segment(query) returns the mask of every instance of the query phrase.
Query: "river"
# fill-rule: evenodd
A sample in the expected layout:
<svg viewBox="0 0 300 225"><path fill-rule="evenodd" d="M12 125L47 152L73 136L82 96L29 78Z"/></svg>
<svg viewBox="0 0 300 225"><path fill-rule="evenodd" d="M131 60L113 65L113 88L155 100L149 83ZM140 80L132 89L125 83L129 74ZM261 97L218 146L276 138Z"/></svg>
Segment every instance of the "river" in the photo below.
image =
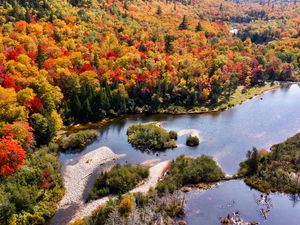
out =
<svg viewBox="0 0 300 225"><path fill-rule="evenodd" d="M80 156L99 147L106 146L110 148L117 154L128 154L122 162L139 163L149 159L154 159L158 158L162 160L173 159L182 154L195 157L204 154L212 156L229 176L236 173L240 162L245 159L246 152L253 147L269 149L271 145L281 142L298 132L300 128L300 88L298 84L293 84L269 92L223 112L202 114L172 115L135 115L124 117L114 120L100 129L100 136L96 141L79 154L61 154L60 159L63 167L69 163L73 163ZM215 224L219 217L226 216L226 213L230 213L231 208L216 210L228 201L236 202L236 208L244 209L247 219L257 219L257 207L254 195L259 196L260 192L252 191L241 181L231 181L223 183L217 188L203 192L192 192L188 194L186 207L188 224L200 224L195 221L203 221L203 224ZM158 153L142 152L133 148L127 141L126 131L128 126L133 123L140 123L158 120L165 129L179 131L185 129L194 129L199 131L201 143L198 147L192 148L185 146L186 134L178 138L179 147ZM294 214L288 217L287 211L294 212L295 208L299 211L300 206L293 204L288 195L270 195L273 206L270 214L274 214L267 224L282 224L282 219L277 223L276 216L280 215L288 222L284 224L299 224L294 221L300 221L300 214ZM213 198L210 202L210 193Z"/></svg>

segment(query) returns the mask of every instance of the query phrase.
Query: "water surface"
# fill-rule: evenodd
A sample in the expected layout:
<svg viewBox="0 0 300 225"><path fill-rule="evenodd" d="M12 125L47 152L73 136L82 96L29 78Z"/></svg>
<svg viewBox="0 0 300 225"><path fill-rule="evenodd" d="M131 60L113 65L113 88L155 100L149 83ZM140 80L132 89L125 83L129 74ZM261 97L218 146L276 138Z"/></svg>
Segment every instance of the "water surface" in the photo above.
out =
<svg viewBox="0 0 300 225"><path fill-rule="evenodd" d="M117 119L100 129L100 137L80 154L61 154L60 159L63 167L69 163L74 163L84 153L106 145L118 154L128 154L121 162L139 163L149 159L154 159L158 158L162 160L173 159L182 154L195 157L204 154L214 157L226 173L231 175L236 173L240 162L245 159L246 152L253 147L269 149L271 145L281 142L298 132L300 128L300 88L297 84L271 91L223 112L192 115L134 115ZM296 204L298 200L297 196L272 194L269 198L273 206L265 219L260 212L266 206L256 203L262 193L251 189L241 181L228 181L213 189L206 191L194 191L187 194L186 217L188 224L200 224L211 225L220 224L220 219L228 214L238 210L245 221L258 221L262 224L279 225L285 224L294 225L300 224L300 204ZM179 131L185 129L195 129L200 132L201 142L198 147L192 148L185 146L186 135L179 137L178 142L180 147L158 153L142 152L132 147L127 141L126 131L129 125L135 123L151 122L158 120L165 129Z"/></svg>
<svg viewBox="0 0 300 225"><path fill-rule="evenodd" d="M146 160L156 158L163 160L170 159L174 159L179 155L184 154L192 156L198 156L202 154L213 156L218 162L226 173L232 175L238 170L239 163L245 158L246 152L254 146L258 148L268 148L275 143L281 142L290 136L298 132L300 128L300 88L296 83L288 87L279 89L268 92L263 95L243 103L243 104L222 112L216 113L185 115L135 115L114 120L106 126L100 129L100 137L93 144L89 146L80 154L61 154L60 160L64 164L71 162L67 159L75 159L87 152L106 145L118 154L127 154L125 160L129 163L139 163ZM127 137L126 132L129 125L133 123L141 123L159 120L165 129L179 131L183 129L195 129L200 132L201 142L198 147L192 148L185 146L186 135L178 138L178 142L180 147L159 153L152 153L142 152L132 147L127 141Z"/></svg>
<svg viewBox="0 0 300 225"><path fill-rule="evenodd" d="M217 187L206 191L194 191L186 194L187 203L185 207L186 216L185 217L188 225L197 225L201 224L206 225L213 225L220 224L221 219L233 212L239 211L242 219L249 222L254 221L259 222L259 224L272 225L298 225L300 220L300 204L297 204L300 200L299 196L292 195L274 194L269 195L268 205L263 202L261 195L263 194L246 186L242 180L234 180L232 181L224 182ZM266 212L269 204L271 206L268 213L261 213L264 211Z"/></svg>

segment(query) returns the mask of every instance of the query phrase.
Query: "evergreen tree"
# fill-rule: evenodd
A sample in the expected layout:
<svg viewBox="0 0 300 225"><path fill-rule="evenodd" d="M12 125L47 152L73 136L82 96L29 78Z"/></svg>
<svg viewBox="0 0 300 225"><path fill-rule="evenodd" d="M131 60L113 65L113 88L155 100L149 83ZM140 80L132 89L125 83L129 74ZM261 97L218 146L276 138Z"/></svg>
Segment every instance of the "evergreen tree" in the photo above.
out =
<svg viewBox="0 0 300 225"><path fill-rule="evenodd" d="M42 45L38 45L38 50L36 60L35 60L38 65L39 69L43 68L42 67L42 63L47 59L47 57L44 50L41 46Z"/></svg>
<svg viewBox="0 0 300 225"><path fill-rule="evenodd" d="M83 104L82 106L83 120L84 122L88 122L92 119L93 115L93 113L90 105L90 101L87 99L86 99Z"/></svg>
<svg viewBox="0 0 300 225"><path fill-rule="evenodd" d="M219 10L222 11L224 10L223 4L221 3L219 7Z"/></svg>
<svg viewBox="0 0 300 225"><path fill-rule="evenodd" d="M162 9L160 5L159 5L156 12L157 15L160 16L162 15Z"/></svg>
<svg viewBox="0 0 300 225"><path fill-rule="evenodd" d="M174 48L172 44L172 43L175 39L174 36L168 35L166 35L165 38L165 51L169 54L171 53Z"/></svg>
<svg viewBox="0 0 300 225"><path fill-rule="evenodd" d="M72 114L75 118L75 120L80 120L81 118L81 112L82 108L81 101L80 101L78 96L76 93L73 98L73 100L71 104L72 104L71 107Z"/></svg>
<svg viewBox="0 0 300 225"><path fill-rule="evenodd" d="M203 30L202 26L200 22L199 21L196 27L195 30L197 32L203 31Z"/></svg>
<svg viewBox="0 0 300 225"><path fill-rule="evenodd" d="M187 30L188 29L188 25L186 15L184 15L183 19L180 25L179 26L179 30Z"/></svg>

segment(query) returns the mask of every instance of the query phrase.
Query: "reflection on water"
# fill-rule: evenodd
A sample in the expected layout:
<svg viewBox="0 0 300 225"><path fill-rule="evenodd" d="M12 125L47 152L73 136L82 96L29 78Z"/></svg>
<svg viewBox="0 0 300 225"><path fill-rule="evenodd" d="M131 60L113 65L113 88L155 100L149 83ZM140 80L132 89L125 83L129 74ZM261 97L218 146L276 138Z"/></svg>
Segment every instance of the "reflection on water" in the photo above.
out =
<svg viewBox="0 0 300 225"><path fill-rule="evenodd" d="M242 180L235 180L222 183L217 187L213 189L205 191L194 191L186 194L187 198L187 202L185 208L187 224L192 225L200 225L198 224L213 225L220 224L220 221L226 217L231 217L240 219L249 222L259 222L259 224L272 225L282 225L286 224L291 225L298 225L300 220L300 216L299 212L300 208L300 204L294 204L294 202L285 195L279 194L271 194L269 195L263 194L246 186Z"/></svg>
<svg viewBox="0 0 300 225"><path fill-rule="evenodd" d="M151 159L173 159L182 154L189 155L194 157L204 154L213 156L226 173L232 175L238 170L239 163L245 159L246 152L254 146L258 148L268 148L275 143L280 143L300 130L300 88L297 84L269 92L260 97L247 101L243 104L223 112L206 114L190 115L134 115L117 119L100 129L100 137L80 154L61 154L60 159L63 165L76 162L79 156L97 148L104 146L111 148L116 154L128 154L121 162L138 163ZM220 224L220 219L225 217L229 214L238 210L245 221L259 221L263 224L283 224L298 225L300 220L299 196L275 195L269 196L273 207L258 204L260 193L250 189L241 181L229 181L212 190L205 192L194 192L188 194L189 198L186 211L188 224L207 224ZM185 145L186 135L180 136L177 141L180 147L155 154L150 152L142 152L133 148L127 141L126 131L128 126L133 123L151 122L158 121L163 122L161 126L169 130L179 131L186 129L194 129L199 131L201 144L193 149Z"/></svg>

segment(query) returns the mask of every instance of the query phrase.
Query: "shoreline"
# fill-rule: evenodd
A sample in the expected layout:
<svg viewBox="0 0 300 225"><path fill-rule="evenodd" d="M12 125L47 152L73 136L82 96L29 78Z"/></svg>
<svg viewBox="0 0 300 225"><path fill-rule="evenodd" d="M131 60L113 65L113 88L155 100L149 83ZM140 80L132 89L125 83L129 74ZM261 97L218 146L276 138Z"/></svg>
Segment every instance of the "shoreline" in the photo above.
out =
<svg viewBox="0 0 300 225"><path fill-rule="evenodd" d="M167 161L159 162L156 165L149 167L149 177L147 178L140 184L136 187L127 193L135 193L139 192L146 193L152 188L156 186L159 180L163 175L166 170L168 169L171 164L170 160ZM99 199L94 200L81 205L81 206L73 216L71 220L68 222L72 223L78 220L89 216L96 210L108 201L113 198L115 198L118 196L114 196L110 195L111 196L106 196ZM142 163L140 164L148 164L149 162L154 163L154 160L149 160Z"/></svg>
<svg viewBox="0 0 300 225"><path fill-rule="evenodd" d="M97 122L91 122L84 124L77 124L71 125L62 130L63 133L69 133L76 132L80 130L93 129L99 129L99 128L107 125L114 120L130 116L139 115L186 115L200 114L213 113L217 113L225 111L242 104L247 101L255 98L258 96L262 95L279 88L284 84L299 84L299 82L282 82L276 81L272 86L270 81L265 85L261 87L256 86L249 89L246 93L242 94L242 98L235 102L230 102L230 100L225 103L217 105L215 108L211 109L204 107L195 107L191 109L180 108L184 111L177 111L173 109L162 109L155 112L136 112L129 114L123 114L112 118L106 117L101 120ZM236 95L241 93L235 93L230 96L230 98L232 101L236 99ZM241 86L236 91L242 91ZM253 93L248 94L252 91ZM179 106L173 106L176 107L181 107ZM254 90L259 89L256 91Z"/></svg>
<svg viewBox="0 0 300 225"><path fill-rule="evenodd" d="M115 164L116 160L121 158L125 156L125 154L119 155L115 154L110 148L106 147L101 147L96 149L81 156L75 164L66 165L62 173L65 191L65 193L63 197L57 205L56 212L54 216L50 221L50 225L54 225L59 224L59 225L68 224L72 219L85 204L85 196L87 192L87 187L89 183L93 182L93 181L99 173L108 170Z"/></svg>

